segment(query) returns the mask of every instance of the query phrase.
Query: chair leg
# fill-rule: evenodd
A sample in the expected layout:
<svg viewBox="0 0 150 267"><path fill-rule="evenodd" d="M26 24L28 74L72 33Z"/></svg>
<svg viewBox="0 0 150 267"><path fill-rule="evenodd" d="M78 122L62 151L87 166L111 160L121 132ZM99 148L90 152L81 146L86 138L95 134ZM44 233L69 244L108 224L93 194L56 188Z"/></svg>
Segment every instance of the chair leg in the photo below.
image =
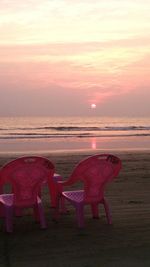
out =
<svg viewBox="0 0 150 267"><path fill-rule="evenodd" d="M6 231L10 233L13 232L13 207L11 206L5 206L5 219Z"/></svg>
<svg viewBox="0 0 150 267"><path fill-rule="evenodd" d="M47 228L46 223L45 216L42 203L38 203L38 208L39 216L41 227L42 229L46 229Z"/></svg>
<svg viewBox="0 0 150 267"><path fill-rule="evenodd" d="M0 202L0 217L4 217L4 208L2 204Z"/></svg>
<svg viewBox="0 0 150 267"><path fill-rule="evenodd" d="M53 207L52 218L53 221L57 222L59 219L61 213L64 213L64 204L62 198L64 199L61 195L57 195L55 202L55 207Z"/></svg>
<svg viewBox="0 0 150 267"><path fill-rule="evenodd" d="M60 198L60 203L59 208L60 206L59 211L61 214L66 214L68 210L67 209L65 203L65 198L63 197Z"/></svg>
<svg viewBox="0 0 150 267"><path fill-rule="evenodd" d="M112 218L109 206L106 200L104 198L102 202L103 203L106 215L108 223L109 224L111 225L112 223Z"/></svg>
<svg viewBox="0 0 150 267"><path fill-rule="evenodd" d="M76 208L76 216L79 229L80 228L84 228L84 206L80 204L77 204L75 208Z"/></svg>
<svg viewBox="0 0 150 267"><path fill-rule="evenodd" d="M93 219L98 219L99 217L99 213L98 204L94 203L91 204L91 209L93 217Z"/></svg>

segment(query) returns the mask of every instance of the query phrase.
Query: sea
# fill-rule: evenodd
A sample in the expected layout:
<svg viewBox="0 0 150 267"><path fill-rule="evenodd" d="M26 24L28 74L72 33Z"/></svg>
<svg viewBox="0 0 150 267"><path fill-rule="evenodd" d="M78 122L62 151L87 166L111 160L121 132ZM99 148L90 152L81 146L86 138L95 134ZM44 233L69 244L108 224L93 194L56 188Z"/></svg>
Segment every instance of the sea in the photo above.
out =
<svg viewBox="0 0 150 267"><path fill-rule="evenodd" d="M142 150L140 149L149 150L150 148L150 118L146 117L147 118L115 117L0 117L0 153L17 153L15 152L26 153L33 152L33 153L73 151L86 150L92 151L117 150Z"/></svg>

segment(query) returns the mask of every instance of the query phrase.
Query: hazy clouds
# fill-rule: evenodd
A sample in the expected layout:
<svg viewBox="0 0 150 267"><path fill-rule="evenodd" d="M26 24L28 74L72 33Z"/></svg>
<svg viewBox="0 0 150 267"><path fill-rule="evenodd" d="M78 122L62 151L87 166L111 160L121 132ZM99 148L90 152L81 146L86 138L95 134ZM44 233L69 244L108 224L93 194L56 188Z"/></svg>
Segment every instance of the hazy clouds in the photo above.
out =
<svg viewBox="0 0 150 267"><path fill-rule="evenodd" d="M110 0L109 4L105 1L92 0L78 1L59 0L51 1L46 0L42 1L34 0L23 3L18 0L8 1L1 0L0 7L0 115L12 116L19 115L90 115L92 111L95 115L120 115L149 116L150 77L149 73L150 67L150 40L149 36L150 28L149 17L150 1L122 1ZM91 103L97 103L97 108L93 111L89 110Z"/></svg>

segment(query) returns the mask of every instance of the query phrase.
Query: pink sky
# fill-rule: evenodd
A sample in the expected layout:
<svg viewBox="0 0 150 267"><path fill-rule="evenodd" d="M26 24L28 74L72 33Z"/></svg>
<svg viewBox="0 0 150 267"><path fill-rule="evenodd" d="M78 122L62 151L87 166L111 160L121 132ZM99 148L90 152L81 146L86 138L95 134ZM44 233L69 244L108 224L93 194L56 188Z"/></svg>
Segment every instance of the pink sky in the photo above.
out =
<svg viewBox="0 0 150 267"><path fill-rule="evenodd" d="M150 116L149 100L150 96L150 24L149 20L150 6L150 0L144 0L125 1L111 0L85 0L81 1L77 0L28 0L24 1L16 0L0 0L0 116L12 116L47 115L51 116L68 115L76 115L80 116L84 115L123 116ZM90 107L92 103L96 103L96 109L92 110Z"/></svg>

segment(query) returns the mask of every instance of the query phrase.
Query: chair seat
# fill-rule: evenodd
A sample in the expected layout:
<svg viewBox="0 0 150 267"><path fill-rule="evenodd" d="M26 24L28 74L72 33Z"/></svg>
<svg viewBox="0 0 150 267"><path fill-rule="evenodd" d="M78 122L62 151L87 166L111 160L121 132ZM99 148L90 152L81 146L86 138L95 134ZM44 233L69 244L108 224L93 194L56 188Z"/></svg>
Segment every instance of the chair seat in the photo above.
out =
<svg viewBox="0 0 150 267"><path fill-rule="evenodd" d="M13 194L4 194L0 195L0 203L4 204L2 205L12 206L13 202L13 196L14 198Z"/></svg>
<svg viewBox="0 0 150 267"><path fill-rule="evenodd" d="M82 190L78 190L76 191L66 191L62 192L62 195L66 198L71 201L80 203L83 202L84 198L84 191Z"/></svg>
<svg viewBox="0 0 150 267"><path fill-rule="evenodd" d="M12 206L13 204L14 195L12 194L3 194L1 195L0 196L0 203L4 204L2 205ZM41 203L41 199L38 195L37 197L37 203L40 204Z"/></svg>

